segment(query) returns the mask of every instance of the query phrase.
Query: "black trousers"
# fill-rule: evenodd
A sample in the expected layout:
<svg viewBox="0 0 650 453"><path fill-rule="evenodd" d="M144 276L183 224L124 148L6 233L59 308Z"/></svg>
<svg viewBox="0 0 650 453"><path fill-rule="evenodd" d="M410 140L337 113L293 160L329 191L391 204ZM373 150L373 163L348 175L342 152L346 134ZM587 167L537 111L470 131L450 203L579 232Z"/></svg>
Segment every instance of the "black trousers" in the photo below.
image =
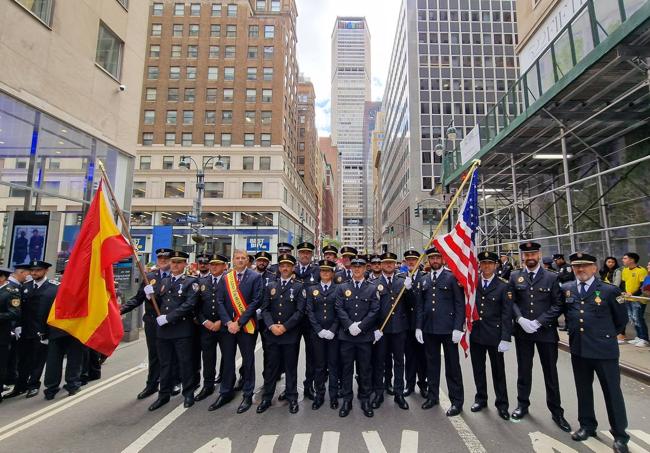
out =
<svg viewBox="0 0 650 453"><path fill-rule="evenodd" d="M193 344L193 338L189 337L170 339L166 339L157 337L157 345L158 357L160 364L160 384L159 395L162 397L169 397L173 387L176 383L177 379L177 372L180 372L180 379L182 386L182 392L185 397L193 393L194 387L194 370L192 350Z"/></svg>
<svg viewBox="0 0 650 453"><path fill-rule="evenodd" d="M155 318L151 320L145 318L144 323L145 336L148 354L148 370L146 386L150 388L158 388L160 379L160 364L158 356L157 343L157 325Z"/></svg>
<svg viewBox="0 0 650 453"><path fill-rule="evenodd" d="M201 381L202 357L202 339L201 335L203 330L207 330L203 326L196 324L194 326L194 333L192 338L193 342L192 347L193 378L193 385L195 389L200 385Z"/></svg>
<svg viewBox="0 0 650 453"><path fill-rule="evenodd" d="M297 401L298 397L297 386L297 369L300 346L299 342L291 344L278 344L267 340L266 348L267 346L268 361L267 366L263 371L264 385L263 400L271 400L275 392L277 380L282 369L284 369L285 377L285 393L287 401Z"/></svg>
<svg viewBox="0 0 650 453"><path fill-rule="evenodd" d="M246 397L252 397L255 387L255 348L257 337L257 331L253 334L246 333L242 330L233 335L226 330L223 333L221 340L221 349L223 366L222 377L222 381L219 392L223 395L228 395L232 393L235 382L235 359L238 346L242 357L243 379L243 395Z"/></svg>
<svg viewBox="0 0 650 453"><path fill-rule="evenodd" d="M608 360L600 359L586 359L571 354L572 365L578 401L578 419L581 427L590 430L596 430L598 424L595 416L594 407L593 384L594 372L597 376L604 396L610 427L610 431L615 439L627 443L629 436L625 431L628 425L627 421L625 404L620 384L620 376L619 361L615 359Z"/></svg>
<svg viewBox="0 0 650 453"><path fill-rule="evenodd" d="M406 332L398 333L385 333L381 339L373 345L372 364L372 387L376 395L383 394L386 385L390 385L390 376L386 381L386 372L387 364L393 367L389 375L394 375L394 381L393 386L396 394L402 393L404 389L404 360L406 337Z"/></svg>
<svg viewBox="0 0 650 453"><path fill-rule="evenodd" d="M2 387L7 383L8 379L8 369L10 353L10 349L11 347L9 343L5 344L0 344L0 394L2 391Z"/></svg>
<svg viewBox="0 0 650 453"><path fill-rule="evenodd" d="M452 338L451 334L441 335L424 333L424 342L427 366L428 398L439 400L439 394L441 363L441 346L444 352L445 372L450 402L454 405L462 407L464 400L464 392L461 369L459 360L458 345L452 342Z"/></svg>
<svg viewBox="0 0 650 453"><path fill-rule="evenodd" d="M554 342L538 342L519 337L515 339L518 372L517 387L518 394L517 398L519 407L528 408L530 404L529 396L531 391L533 362L536 347L539 355L545 382L547 407L553 415L563 415L563 410L561 404L559 381L557 369L558 349L558 344Z"/></svg>
<svg viewBox="0 0 650 453"><path fill-rule="evenodd" d="M371 393L372 381L372 367L371 363L372 347L372 342L360 342L340 341L340 358L342 369L342 374L341 378L342 384L342 396L345 401L351 402L353 398L353 377L355 363L358 376L358 389L359 397L362 402L367 402Z"/></svg>
<svg viewBox="0 0 650 453"><path fill-rule="evenodd" d="M475 403L483 405L487 405L488 398L487 391L486 364L487 357L489 355L493 385L496 397L495 402L495 406L499 409L508 410L508 400L504 358L504 353L499 353L496 346L491 346L480 344L472 341L470 336L470 351L474 380L476 388Z"/></svg>
<svg viewBox="0 0 650 453"><path fill-rule="evenodd" d="M203 364L203 387L215 387L217 356L217 348L220 342L221 332L212 332L203 327L200 333L200 350L202 354Z"/></svg>
<svg viewBox="0 0 650 453"><path fill-rule="evenodd" d="M426 389L426 357L424 345L417 342L414 331L409 330L406 337L405 358L406 386L410 388L414 388L417 380L417 385L422 389Z"/></svg>
<svg viewBox="0 0 650 453"><path fill-rule="evenodd" d="M83 352L81 376L81 381L87 383L88 381L97 380L101 378L101 368L102 354L87 347L83 347Z"/></svg>
<svg viewBox="0 0 650 453"><path fill-rule="evenodd" d="M16 337L12 337L10 345L10 349L7 363L6 378L4 382L5 385L15 385L17 381L18 377L18 356L17 352L18 348Z"/></svg>
<svg viewBox="0 0 650 453"><path fill-rule="evenodd" d="M305 377L303 383L304 389L313 389L315 373L314 358L314 349L311 324L305 316L301 326L301 337L303 338L305 346Z"/></svg>
<svg viewBox="0 0 650 453"><path fill-rule="evenodd" d="M35 338L26 339L22 338L17 342L18 348L17 354L18 356L18 378L14 387L19 390L39 389L41 385L40 379L44 369L47 356L48 345L42 344L39 339Z"/></svg>
<svg viewBox="0 0 650 453"><path fill-rule="evenodd" d="M45 388L44 393L47 395L54 395L59 391L63 372L63 363L64 357L66 358L65 377L66 384L64 386L65 390L72 391L78 389L81 385L81 370L83 358L84 346L80 341L69 335L66 336L50 339L48 345L47 358L45 370L44 383Z"/></svg>
<svg viewBox="0 0 650 453"><path fill-rule="evenodd" d="M312 340L314 355L314 382L315 392L320 398L324 398L325 392L325 383L328 382L328 390L330 400L337 400L339 373L339 342L337 338L330 340L326 340L318 337L316 333L312 332Z"/></svg>

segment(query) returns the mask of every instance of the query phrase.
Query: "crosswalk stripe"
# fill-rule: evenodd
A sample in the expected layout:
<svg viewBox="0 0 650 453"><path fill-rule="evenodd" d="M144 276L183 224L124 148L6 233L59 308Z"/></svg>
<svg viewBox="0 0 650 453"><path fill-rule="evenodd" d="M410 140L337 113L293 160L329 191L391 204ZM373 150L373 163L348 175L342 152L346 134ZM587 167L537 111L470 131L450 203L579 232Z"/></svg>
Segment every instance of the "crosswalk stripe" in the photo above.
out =
<svg viewBox="0 0 650 453"><path fill-rule="evenodd" d="M366 444L368 452L377 453L387 453L382 441L377 431L363 431L362 435Z"/></svg>
<svg viewBox="0 0 650 453"><path fill-rule="evenodd" d="M641 430L629 430L629 433L634 436L638 438L648 445L650 445L650 435L647 433Z"/></svg>
<svg viewBox="0 0 650 453"><path fill-rule="evenodd" d="M401 442L400 453L418 453L418 432L411 430L403 430L402 433Z"/></svg>
<svg viewBox="0 0 650 453"><path fill-rule="evenodd" d="M215 438L193 452L195 453L231 453L232 447L232 441L228 438Z"/></svg>
<svg viewBox="0 0 650 453"><path fill-rule="evenodd" d="M650 453L650 452L639 445L632 441L629 441L627 445L630 451L630 452L637 453ZM609 431L602 430L604 431L600 431L600 433L612 440L614 440L614 439L612 435Z"/></svg>
<svg viewBox="0 0 650 453"><path fill-rule="evenodd" d="M259 438L255 449L253 453L272 453L276 442L279 436L277 435L264 435Z"/></svg>
<svg viewBox="0 0 650 453"><path fill-rule="evenodd" d="M530 432L529 437L531 440L533 451L536 453L578 453L576 450L568 446L560 441L541 432L537 431L535 432Z"/></svg>
<svg viewBox="0 0 650 453"><path fill-rule="evenodd" d="M290 453L307 453L311 437L311 433L299 433L294 435L290 450Z"/></svg>
<svg viewBox="0 0 650 453"><path fill-rule="evenodd" d="M338 453L339 449L339 445L340 433L331 431L325 431L322 438L321 445L320 453Z"/></svg>
<svg viewBox="0 0 650 453"><path fill-rule="evenodd" d="M448 419L467 448L470 453L486 453L486 450L483 445L469 427L461 415L452 417L448 417ZM440 391L439 398L441 405L446 407L451 405L451 402L446 394L442 391Z"/></svg>
<svg viewBox="0 0 650 453"><path fill-rule="evenodd" d="M584 445L596 453L607 453L611 452L611 447L605 444L601 441L596 438L590 437L588 439L582 442Z"/></svg>

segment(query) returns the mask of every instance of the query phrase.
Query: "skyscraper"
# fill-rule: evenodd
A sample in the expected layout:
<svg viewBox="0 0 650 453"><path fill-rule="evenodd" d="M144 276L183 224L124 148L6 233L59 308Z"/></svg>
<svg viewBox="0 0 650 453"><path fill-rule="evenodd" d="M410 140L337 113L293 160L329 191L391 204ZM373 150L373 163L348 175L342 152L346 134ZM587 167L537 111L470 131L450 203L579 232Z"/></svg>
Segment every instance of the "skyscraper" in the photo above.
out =
<svg viewBox="0 0 650 453"><path fill-rule="evenodd" d="M364 204L363 208L364 214L364 248L369 251L374 250L374 224L373 220L375 216L373 183L374 183L373 173L374 173L372 144L373 146L373 133L375 129L378 115L381 110L381 102L366 102L364 110L363 129L363 153L365 172L363 182L364 194Z"/></svg>
<svg viewBox="0 0 650 453"><path fill-rule="evenodd" d="M365 103L371 99L370 34L364 17L337 17L332 36L332 67L331 71L332 103L332 145L337 146L341 157L342 195L340 224L342 229L341 239L343 243L354 246L361 249L365 248L365 228L364 207L366 203L365 194L366 157L364 153L364 143L363 126Z"/></svg>

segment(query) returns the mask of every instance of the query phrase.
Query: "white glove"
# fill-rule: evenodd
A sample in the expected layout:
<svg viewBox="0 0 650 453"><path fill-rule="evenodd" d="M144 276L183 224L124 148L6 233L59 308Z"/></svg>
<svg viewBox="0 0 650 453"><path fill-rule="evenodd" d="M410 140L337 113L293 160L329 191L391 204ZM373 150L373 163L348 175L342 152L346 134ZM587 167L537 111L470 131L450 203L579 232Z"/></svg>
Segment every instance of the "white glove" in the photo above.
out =
<svg viewBox="0 0 650 453"><path fill-rule="evenodd" d="M464 332L462 331L457 330L453 330L452 333L452 342L455 343L459 343L461 340L463 336Z"/></svg>
<svg viewBox="0 0 650 453"><path fill-rule="evenodd" d="M535 329L536 332L541 326L541 324L536 320L532 320L531 322L531 326Z"/></svg>
<svg viewBox="0 0 650 453"><path fill-rule="evenodd" d="M531 321L525 318L521 317L517 322L522 328L526 333L530 334L534 333L537 329L534 328L534 326Z"/></svg>
<svg viewBox="0 0 650 453"><path fill-rule="evenodd" d="M47 339L41 339L40 342L42 344L47 345L49 344L49 340Z"/></svg>
<svg viewBox="0 0 650 453"><path fill-rule="evenodd" d="M352 336L356 336L360 334L361 333L361 329L357 326L359 326L359 322L355 322L349 327L349 331Z"/></svg>
<svg viewBox="0 0 650 453"><path fill-rule="evenodd" d="M144 292L147 299L151 299L151 296L155 291L152 285L151 284L144 286Z"/></svg>
<svg viewBox="0 0 650 453"><path fill-rule="evenodd" d="M416 329L415 333L415 337L418 343L422 344L424 343L423 338L423 333L421 329Z"/></svg>
<svg viewBox="0 0 650 453"><path fill-rule="evenodd" d="M410 290L412 287L412 279L410 275L407 275L407 276L404 283L404 287L408 290Z"/></svg>
<svg viewBox="0 0 650 453"><path fill-rule="evenodd" d="M375 342L377 342L383 337L383 333L379 330L375 330L374 333Z"/></svg>
<svg viewBox="0 0 650 453"><path fill-rule="evenodd" d="M334 332L327 330L325 330L325 339L330 340L334 339L335 337L335 336Z"/></svg>
<svg viewBox="0 0 650 453"><path fill-rule="evenodd" d="M159 326L162 326L168 323L167 316L168 315L161 315L157 317L156 320Z"/></svg>
<svg viewBox="0 0 650 453"><path fill-rule="evenodd" d="M501 340L498 346L498 352L504 353L510 350L511 344L510 342Z"/></svg>
<svg viewBox="0 0 650 453"><path fill-rule="evenodd" d="M322 339L326 339L327 337L326 331L327 330L323 329L319 331L317 335L318 335L318 337Z"/></svg>
<svg viewBox="0 0 650 453"><path fill-rule="evenodd" d="M17 341L20 337L22 332L22 328L23 327L19 326L14 329L14 333Z"/></svg>

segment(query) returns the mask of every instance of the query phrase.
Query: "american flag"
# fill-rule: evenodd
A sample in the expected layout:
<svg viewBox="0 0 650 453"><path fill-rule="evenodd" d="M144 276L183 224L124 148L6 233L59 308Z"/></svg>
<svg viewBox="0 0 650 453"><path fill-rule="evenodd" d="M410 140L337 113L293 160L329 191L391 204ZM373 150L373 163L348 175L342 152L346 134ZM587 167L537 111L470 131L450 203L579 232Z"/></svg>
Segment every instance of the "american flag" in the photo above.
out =
<svg viewBox="0 0 650 453"><path fill-rule="evenodd" d="M469 189L457 222L452 231L433 240L433 244L443 256L448 267L464 290L466 303L465 307L466 319L466 332L461 341L461 345L466 353L469 347L468 336L471 332L473 320L478 318L475 302L477 283L479 279L475 243L475 238L478 227L479 218L478 197L478 168L475 168L471 177Z"/></svg>

